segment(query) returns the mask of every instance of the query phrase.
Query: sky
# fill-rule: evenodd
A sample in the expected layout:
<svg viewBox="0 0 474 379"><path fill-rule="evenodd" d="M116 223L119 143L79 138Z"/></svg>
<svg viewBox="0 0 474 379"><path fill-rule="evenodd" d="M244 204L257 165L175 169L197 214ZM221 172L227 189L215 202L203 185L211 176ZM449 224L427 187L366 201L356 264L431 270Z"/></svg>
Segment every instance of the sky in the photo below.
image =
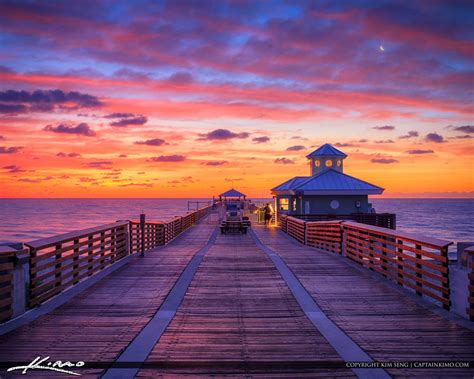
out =
<svg viewBox="0 0 474 379"><path fill-rule="evenodd" d="M385 188L384 197L474 197L473 151L474 123L473 93L474 89L474 3L468 1L260 1L12 1L0 0L0 197L212 197L234 186L251 197L267 197L271 188L296 175L310 175L306 155L324 143L330 143L347 154L344 172Z"/></svg>

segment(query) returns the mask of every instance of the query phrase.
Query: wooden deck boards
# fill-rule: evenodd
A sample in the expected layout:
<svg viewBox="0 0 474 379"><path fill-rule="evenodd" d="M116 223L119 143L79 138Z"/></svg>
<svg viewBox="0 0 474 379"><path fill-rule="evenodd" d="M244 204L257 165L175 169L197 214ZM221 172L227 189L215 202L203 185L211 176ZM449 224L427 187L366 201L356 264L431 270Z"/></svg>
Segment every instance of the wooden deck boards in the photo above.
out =
<svg viewBox="0 0 474 379"><path fill-rule="evenodd" d="M215 226L204 222L188 231L177 240L165 247L148 253L144 258L136 257L128 264L105 278L54 311L28 324L0 337L0 362L10 361L29 362L37 356L50 356L53 361L58 360L75 362L80 360L87 362L112 362L152 317L187 264L199 248L205 245ZM84 372L92 377L96 377L102 370L94 369ZM34 371L29 374L35 376L48 375L48 372Z"/></svg>
<svg viewBox="0 0 474 379"><path fill-rule="evenodd" d="M276 228L257 227L253 228L260 240L274 251L282 258L330 319L334 322L375 360L384 361L436 360L447 361L474 361L474 332L461 327L455 323L433 313L409 297L405 296L384 283L374 280L370 273L358 270L346 262L344 257L305 246L290 238ZM422 369L410 370L386 370L393 376L418 375L428 377L437 377L441 375L473 377L474 370L444 370L438 369L426 370Z"/></svg>
<svg viewBox="0 0 474 379"><path fill-rule="evenodd" d="M341 358L305 316L288 288L269 258L257 248L252 239L245 235L221 235L205 256L174 319L149 356L147 362L162 362L166 366L161 370L142 369L137 376L148 377L162 374L227 375L248 375L278 373L282 376L292 377L305 375L316 376L354 376L350 370L340 370L331 372L326 368L317 368L316 364L326 361L341 362Z"/></svg>

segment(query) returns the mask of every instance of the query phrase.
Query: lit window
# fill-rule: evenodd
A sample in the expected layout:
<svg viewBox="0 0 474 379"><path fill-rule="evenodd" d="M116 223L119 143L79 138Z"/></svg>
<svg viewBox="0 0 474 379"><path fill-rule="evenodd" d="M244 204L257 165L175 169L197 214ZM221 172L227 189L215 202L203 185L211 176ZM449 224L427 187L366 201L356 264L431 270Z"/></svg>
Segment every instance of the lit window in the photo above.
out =
<svg viewBox="0 0 474 379"><path fill-rule="evenodd" d="M287 211L288 209L289 203L288 198L283 198L279 199L280 210L282 210Z"/></svg>
<svg viewBox="0 0 474 379"><path fill-rule="evenodd" d="M320 166L320 161L319 160L315 160L315 166L318 167Z"/></svg>
<svg viewBox="0 0 474 379"><path fill-rule="evenodd" d="M325 164L327 168L328 167L331 167L333 162L331 161L333 160L326 160Z"/></svg>
<svg viewBox="0 0 474 379"><path fill-rule="evenodd" d="M339 160L338 159L337 164L338 167L341 166L342 162L343 161Z"/></svg>

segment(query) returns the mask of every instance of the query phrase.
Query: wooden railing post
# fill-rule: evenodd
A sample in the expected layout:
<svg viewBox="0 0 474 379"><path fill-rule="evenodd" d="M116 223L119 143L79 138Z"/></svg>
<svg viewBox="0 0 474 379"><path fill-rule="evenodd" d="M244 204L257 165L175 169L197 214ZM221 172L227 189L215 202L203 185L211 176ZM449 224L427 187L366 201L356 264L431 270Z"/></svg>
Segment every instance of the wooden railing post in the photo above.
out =
<svg viewBox="0 0 474 379"><path fill-rule="evenodd" d="M141 233L140 250L140 256L142 257L144 256L145 248L145 214L140 214L140 229Z"/></svg>
<svg viewBox="0 0 474 379"><path fill-rule="evenodd" d="M416 273L416 277L420 279L421 280L416 280L416 285L420 287L422 287L423 286L422 281L422 274L419 270L423 269L422 268L422 264L420 262L422 259L422 255L418 253L416 254L415 255L417 260L416 265L417 270ZM416 244L416 249L418 250L422 250L422 246L418 244ZM416 290L416 294L420 296L422 296L422 292L418 290Z"/></svg>
<svg viewBox="0 0 474 379"><path fill-rule="evenodd" d="M79 254L79 247L76 247L73 252L74 257L73 260L73 269L74 275L73 273L73 278L77 278L78 276L79 275L78 270L79 264L78 266ZM75 245L79 244L79 239L74 239L73 242L74 246ZM77 279L73 281L73 284L77 284L78 282L78 280Z"/></svg>
<svg viewBox="0 0 474 379"><path fill-rule="evenodd" d="M101 244L100 251L100 260L99 262L101 269L103 265L105 260L104 256L105 254L105 232L101 232L100 235L101 235L100 244Z"/></svg>
<svg viewBox="0 0 474 379"><path fill-rule="evenodd" d="M62 255L60 250L62 246L62 244L57 244L55 247L56 251L60 251L55 255L56 266L55 264L55 270L58 270L55 275L55 287L60 287L61 285L61 278L62 274L61 267L62 266L61 261L61 257Z"/></svg>
<svg viewBox="0 0 474 379"><path fill-rule="evenodd" d="M88 238L89 241L88 246L89 251L88 254L89 257L88 262L88 272L89 270L88 276L91 276L93 273L93 244L92 239L93 241L93 237L91 234Z"/></svg>
<svg viewBox="0 0 474 379"><path fill-rule="evenodd" d="M385 272L387 272L388 268L387 267L388 262L386 258L381 258L382 266L382 270ZM387 257L387 252L384 250L387 248L387 244L384 242L382 242L381 245L382 248L381 251L383 257ZM386 241L388 239L386 238L388 237L384 236L382 237L383 241ZM382 275L386 278L388 277L387 273L382 273Z"/></svg>
<svg viewBox="0 0 474 379"><path fill-rule="evenodd" d="M442 265L442 267L446 269L446 273L442 273L442 277L446 278L446 283L441 284L445 288L446 292L447 293L442 293L442 298L446 299L447 303L442 305L444 309L449 310L450 310L450 304L451 306L450 297L450 289L449 276L448 247L443 247L440 252L442 257L445 258L441 265Z"/></svg>
<svg viewBox="0 0 474 379"><path fill-rule="evenodd" d="M303 226L304 232L304 244L307 245L308 239L307 241L308 235L308 222L305 221L303 225L305 226Z"/></svg>
<svg viewBox="0 0 474 379"><path fill-rule="evenodd" d="M402 263L397 265L398 270L402 271L402 272L398 272L397 277L397 283L401 286L403 286L403 261L403 257L402 257L398 255L396 260ZM398 253L403 254L403 248L399 247L397 247L397 249ZM396 240L397 244L402 245L403 245L403 241L401 240Z"/></svg>

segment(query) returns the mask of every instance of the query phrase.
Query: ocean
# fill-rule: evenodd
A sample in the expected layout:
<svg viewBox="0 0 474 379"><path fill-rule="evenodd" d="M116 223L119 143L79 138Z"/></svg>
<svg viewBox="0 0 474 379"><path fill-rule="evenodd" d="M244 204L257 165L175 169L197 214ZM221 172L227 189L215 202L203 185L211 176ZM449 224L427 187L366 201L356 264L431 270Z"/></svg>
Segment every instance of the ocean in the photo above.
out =
<svg viewBox="0 0 474 379"><path fill-rule="evenodd" d="M188 201L191 201L191 210L196 208L196 201L205 202L211 199L199 199L0 199L0 244L15 242L25 242L70 231L77 230L126 219L138 219L141 212L145 213L148 220L165 221L174 217L186 214L188 210ZM378 213L388 212L397 214L397 230L409 232L456 242L465 241L474 241L474 199L375 199L370 200ZM267 201L264 199L253 199L257 203ZM456 249L452 246L451 251ZM201 202L200 207L205 204Z"/></svg>

